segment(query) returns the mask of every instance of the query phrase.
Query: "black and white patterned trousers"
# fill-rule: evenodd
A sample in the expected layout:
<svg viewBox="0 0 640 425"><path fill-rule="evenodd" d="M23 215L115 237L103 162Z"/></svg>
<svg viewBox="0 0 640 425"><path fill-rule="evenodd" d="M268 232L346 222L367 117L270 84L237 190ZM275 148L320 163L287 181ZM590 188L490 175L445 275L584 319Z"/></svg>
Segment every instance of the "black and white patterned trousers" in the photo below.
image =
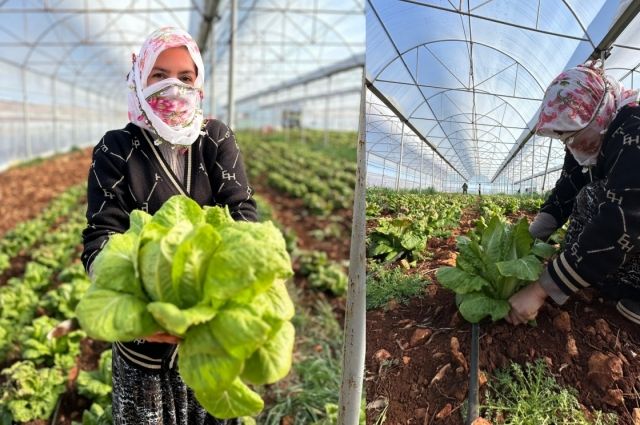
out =
<svg viewBox="0 0 640 425"><path fill-rule="evenodd" d="M112 402L114 425L234 425L238 424L237 420L219 420L208 414L196 399L192 390L188 388L179 375L177 367L171 369L167 368L157 372L148 372L127 363L114 346L112 350L113 387Z"/></svg>
<svg viewBox="0 0 640 425"><path fill-rule="evenodd" d="M640 253L633 253L619 269L609 275L601 282L593 282L593 286L599 290L604 297L615 300L629 298L640 301ZM576 198L565 238L565 247L577 241L585 226L597 215L599 205L606 200L606 193L603 179L588 184L581 189Z"/></svg>

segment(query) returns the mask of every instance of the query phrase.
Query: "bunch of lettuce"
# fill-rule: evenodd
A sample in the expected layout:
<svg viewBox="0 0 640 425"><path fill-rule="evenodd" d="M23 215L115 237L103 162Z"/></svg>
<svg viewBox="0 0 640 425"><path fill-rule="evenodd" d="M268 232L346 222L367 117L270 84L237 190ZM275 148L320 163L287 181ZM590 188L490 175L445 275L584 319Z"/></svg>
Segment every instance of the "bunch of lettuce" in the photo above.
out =
<svg viewBox="0 0 640 425"><path fill-rule="evenodd" d="M548 258L555 253L555 248L549 244L533 239L528 230L529 225L525 217L514 224L508 224L501 221L499 217L493 217L481 233L472 232L467 236L461 236L457 238L458 255L456 259L456 267L443 267L438 269L436 277L443 286L455 292L460 313L468 322L477 323L488 315L494 321L504 318L510 311L509 298L521 288L538 279L543 270L542 259Z"/></svg>
<svg viewBox="0 0 640 425"><path fill-rule="evenodd" d="M178 351L178 366L182 377L208 412L221 419L258 414L263 409L263 400L244 383L259 385L273 383L287 375L291 366L294 337L294 328L290 321L295 313L283 280L292 275L291 263L281 232L271 223L234 222L227 209L216 207L200 207L195 201L183 196L173 196L153 216L136 209L130 214L130 229L123 234L114 234L93 263L93 283L76 308L79 323L91 338L108 341L129 341L163 331L183 338Z"/></svg>

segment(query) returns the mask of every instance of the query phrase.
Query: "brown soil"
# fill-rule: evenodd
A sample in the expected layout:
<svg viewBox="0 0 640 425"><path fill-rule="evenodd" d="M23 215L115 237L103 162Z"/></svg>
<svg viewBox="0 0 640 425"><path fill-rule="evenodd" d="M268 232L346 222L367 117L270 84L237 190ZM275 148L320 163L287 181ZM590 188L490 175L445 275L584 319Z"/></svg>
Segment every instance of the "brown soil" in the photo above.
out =
<svg viewBox="0 0 640 425"><path fill-rule="evenodd" d="M90 163L91 149L47 159L40 163L11 169L0 174L0 213L6 218L0 225L0 236L20 222L34 217L56 196L69 187L84 181ZM347 260L349 256L351 216L350 210L339 211L335 215L344 236L338 239L332 238L320 241L311 236L310 232L332 223L331 219L323 219L309 213L300 201L283 195L268 187L259 187L257 193L265 197L271 206L276 219L283 225L294 230L298 239L298 247L302 249L325 251L332 260ZM90 407L91 401L77 394L75 390L75 380L80 370L93 370L97 368L100 354L108 348L108 344L84 338L81 342L81 354L74 369L70 372L69 389L62 397L56 425L70 425L72 420L81 421L82 411ZM295 281L297 286L303 288L304 295L300 302L306 305L314 305L317 298L321 297L330 302L339 321L343 324L345 300L311 290L304 290L307 286L306 279L296 274ZM29 256L22 254L12 260L10 269L0 276L0 284L4 284L9 277L22 275ZM55 176L44 186L37 176ZM37 421L28 425L43 425L48 421Z"/></svg>
<svg viewBox="0 0 640 425"><path fill-rule="evenodd" d="M458 315L453 293L437 284L434 274L438 267L455 264L455 239L451 238L430 241L429 249L433 254L432 258L420 264L416 272L429 276L434 282L425 289L425 296L413 299L407 306L393 305L393 309L367 312L367 348L365 382L367 397L367 423L374 423L387 401L386 424L464 424L460 409L468 391L468 365L470 361L470 326ZM640 404L640 383L636 384L640 371L640 333L636 326L621 317L610 302L600 300L593 292L584 292L560 308L548 301L538 315L536 327L522 325L515 327L503 321L495 323L486 320L480 324L480 369L491 380L491 373L513 361L523 364L541 358L545 360L559 383L577 389L580 402L589 410L602 410L619 414L619 424L633 424L632 411ZM469 228L470 222L461 222L462 232ZM453 347L458 344L460 355Z"/></svg>
<svg viewBox="0 0 640 425"><path fill-rule="evenodd" d="M0 287L6 284L10 278L24 275L26 265L31 259L30 255L22 253L10 259L10 267L0 274Z"/></svg>
<svg viewBox="0 0 640 425"><path fill-rule="evenodd" d="M318 250L326 252L330 259L338 261L348 259L350 244L352 216L351 210L340 210L332 214L331 218L325 218L314 215L307 210L302 200L290 197L279 192L268 186L258 184L254 186L257 194L265 198L274 210L277 221L285 226L294 230L298 238L297 244L300 249L309 250ZM338 240L331 238L319 240L312 236L311 231L325 228L336 221L340 227L342 237Z"/></svg>
<svg viewBox="0 0 640 425"><path fill-rule="evenodd" d="M69 187L86 181L91 158L91 147L82 150L49 158L41 162L28 165L15 167L0 173L0 217L4 217L0 224L0 236L20 222L33 218L56 196Z"/></svg>

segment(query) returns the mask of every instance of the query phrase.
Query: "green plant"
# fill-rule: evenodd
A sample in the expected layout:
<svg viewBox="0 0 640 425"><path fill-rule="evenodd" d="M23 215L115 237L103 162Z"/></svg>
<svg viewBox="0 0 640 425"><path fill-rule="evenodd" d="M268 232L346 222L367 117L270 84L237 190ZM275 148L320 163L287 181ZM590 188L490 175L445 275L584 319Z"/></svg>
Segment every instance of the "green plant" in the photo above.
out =
<svg viewBox="0 0 640 425"><path fill-rule="evenodd" d="M342 328L336 319L331 304L320 298L313 307L302 307L293 321L299 338L297 342L296 359L292 372L284 382L268 387L268 397L274 400L270 408L266 410L257 418L259 423L266 425L280 425L285 418L294 423L329 423L333 411L329 406L337 404L341 379L340 374L342 362L340 356L343 338ZM300 297L294 291L293 297L296 301Z"/></svg>
<svg viewBox="0 0 640 425"><path fill-rule="evenodd" d="M100 357L98 369L91 371L80 371L76 382L78 393L88 398L93 400L97 403L103 405L111 405L112 381L112 350L110 349L103 352Z"/></svg>
<svg viewBox="0 0 640 425"><path fill-rule="evenodd" d="M615 414L605 414L599 411L593 412L593 418L587 418L576 397L575 390L561 387L550 374L544 361L540 359L533 364L527 363L524 368L516 363L511 363L510 367L496 372L494 379L490 379L486 397L486 402L482 407L485 413L485 418L496 424L531 425L602 425L615 424L617 419Z"/></svg>
<svg viewBox="0 0 640 425"><path fill-rule="evenodd" d="M396 261L405 258L411 263L415 263L416 260L420 258L422 253L426 247L427 239L427 234L421 226L419 222L409 217L398 217L394 218L384 218L379 220L378 225L369 235L369 256L372 258L378 258L387 262Z"/></svg>
<svg viewBox="0 0 640 425"><path fill-rule="evenodd" d="M244 383L262 385L282 379L289 372L294 341L294 330L290 320L295 312L283 280L292 274L291 263L281 234L272 223L235 222L228 210L217 207L200 207L195 201L183 196L173 196L152 217L139 209L132 212L130 229L123 234L114 234L93 263L94 278L91 287L75 309L80 323L91 338L109 341L127 341L161 331L184 337L179 349L178 363L183 379L194 391L201 404L213 415L222 419L259 413L264 401Z"/></svg>
<svg viewBox="0 0 640 425"><path fill-rule="evenodd" d="M379 266L370 261L367 272L366 303L367 310L375 309L381 307L386 306L390 300L394 299L401 304L406 304L412 298L422 294L424 289L429 282L424 278L416 274L412 275L408 274L400 267L395 267L390 269L383 266Z"/></svg>
<svg viewBox="0 0 640 425"><path fill-rule="evenodd" d="M67 334L57 337L53 337L49 335L50 331L58 324L58 320L45 316L41 316L35 320L21 331L18 339L22 352L22 358L25 360L31 360L36 364L44 364L47 366L54 366L65 372L75 365L76 358L80 353L79 341L86 336L84 332L80 330L73 331Z"/></svg>
<svg viewBox="0 0 640 425"><path fill-rule="evenodd" d="M348 283L348 278L340 264L329 260L326 253L322 251L307 251L300 254L300 273L308 277L308 281L311 287L321 290L328 290L337 296L343 295L346 291Z"/></svg>
<svg viewBox="0 0 640 425"><path fill-rule="evenodd" d="M14 421L25 422L37 419L48 419L55 407L59 395L65 392L65 379L61 371L55 368L46 368L36 369L34 363L29 361L19 361L0 373L5 379L2 390L2 397L0 397L0 409L5 408L11 415Z"/></svg>
<svg viewBox="0 0 640 425"><path fill-rule="evenodd" d="M103 407L103 405L94 402L91 406L89 410L84 410L82 418L82 423L75 421L72 422L72 425L113 425L112 408L110 404L106 407Z"/></svg>
<svg viewBox="0 0 640 425"><path fill-rule="evenodd" d="M480 237L471 231L468 237L462 236L457 239L459 254L456 259L456 267L441 267L436 274L437 279L443 286L456 292L461 315L468 321L474 323L478 322L489 314L494 322L505 317L511 308L508 300L511 295L530 282L537 280L542 272L542 263L540 258L549 258L555 251L554 247L539 241L534 241L529 233L527 219L522 219L513 225L503 223L498 217L493 217Z"/></svg>

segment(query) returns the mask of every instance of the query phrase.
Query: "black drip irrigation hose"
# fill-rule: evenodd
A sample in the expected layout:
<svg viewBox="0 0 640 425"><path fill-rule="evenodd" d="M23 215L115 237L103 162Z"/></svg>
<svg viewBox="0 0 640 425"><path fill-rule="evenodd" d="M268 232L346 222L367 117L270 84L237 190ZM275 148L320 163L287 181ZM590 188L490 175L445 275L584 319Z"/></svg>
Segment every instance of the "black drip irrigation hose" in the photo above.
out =
<svg viewBox="0 0 640 425"><path fill-rule="evenodd" d="M471 332L471 344L470 367L469 396L468 394L468 415L466 425L471 425L475 419L477 419L479 415L479 369L479 325L473 322Z"/></svg>

